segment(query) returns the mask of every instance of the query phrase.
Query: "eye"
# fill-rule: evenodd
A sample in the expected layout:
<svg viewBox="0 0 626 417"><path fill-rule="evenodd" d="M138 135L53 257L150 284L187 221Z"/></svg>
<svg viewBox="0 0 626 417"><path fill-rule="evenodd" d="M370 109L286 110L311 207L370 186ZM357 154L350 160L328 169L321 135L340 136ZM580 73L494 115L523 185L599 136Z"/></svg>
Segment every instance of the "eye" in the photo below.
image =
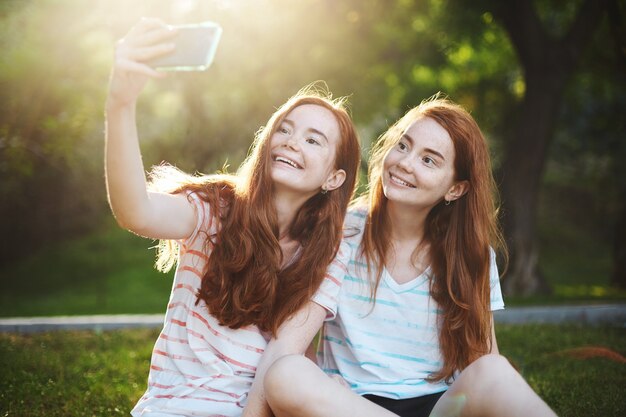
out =
<svg viewBox="0 0 626 417"><path fill-rule="evenodd" d="M423 162L427 165L436 165L436 161L432 158L428 156L424 156L423 158Z"/></svg>
<svg viewBox="0 0 626 417"><path fill-rule="evenodd" d="M289 125L285 123L281 123L278 127L276 131L277 133L284 134L290 134L291 132L290 126Z"/></svg>
<svg viewBox="0 0 626 417"><path fill-rule="evenodd" d="M408 150L408 146L405 142L401 141L399 143L398 141L397 147L400 151L404 151Z"/></svg>
<svg viewBox="0 0 626 417"><path fill-rule="evenodd" d="M317 145L321 145L319 141L315 138L314 137L310 137L306 139L306 141L307 143Z"/></svg>

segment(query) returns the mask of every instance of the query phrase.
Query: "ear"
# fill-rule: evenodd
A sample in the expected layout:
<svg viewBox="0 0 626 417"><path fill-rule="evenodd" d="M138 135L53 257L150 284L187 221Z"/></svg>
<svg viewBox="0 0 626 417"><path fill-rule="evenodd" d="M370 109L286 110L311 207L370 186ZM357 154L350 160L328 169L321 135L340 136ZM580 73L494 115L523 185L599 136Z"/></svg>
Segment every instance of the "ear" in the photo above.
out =
<svg viewBox="0 0 626 417"><path fill-rule="evenodd" d="M346 178L346 172L342 169L334 170L329 176L324 184L322 185L322 189L329 191L335 190L341 186L344 182Z"/></svg>
<svg viewBox="0 0 626 417"><path fill-rule="evenodd" d="M444 198L447 201L454 201L466 194L469 189L469 183L466 179L462 181L459 181L452 185L446 194Z"/></svg>

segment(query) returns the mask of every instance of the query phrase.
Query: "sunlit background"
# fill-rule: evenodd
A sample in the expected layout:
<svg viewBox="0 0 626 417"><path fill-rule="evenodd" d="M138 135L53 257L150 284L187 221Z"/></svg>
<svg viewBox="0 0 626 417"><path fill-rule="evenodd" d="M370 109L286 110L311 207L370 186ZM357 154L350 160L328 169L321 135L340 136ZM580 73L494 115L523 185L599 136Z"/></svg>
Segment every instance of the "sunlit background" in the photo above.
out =
<svg viewBox="0 0 626 417"><path fill-rule="evenodd" d="M216 21L225 29L212 66L204 73L172 73L167 79L149 83L138 104L138 124L145 169L166 160L189 172L212 173L227 164L234 171L245 156L254 134L280 104L306 84L322 79L336 96L348 95L362 141L365 162L370 143L406 110L441 90L472 112L490 143L498 185L507 198L501 211L511 243L513 259L521 260L502 279L506 306L626 303L626 1L617 0L0 0L0 317L148 313L164 314L172 283L172 274L159 274L153 267L155 242L137 237L117 226L106 201L103 162L104 105L115 44L142 16L155 16L170 24ZM115 331L54 332L38 334L0 333L0 416L126 416L145 389L151 351L158 330L134 329ZM573 325L497 325L499 351L515 364L534 390L561 416L624 416L624 326L600 327ZM529 270L526 282L518 267Z"/></svg>
<svg viewBox="0 0 626 417"><path fill-rule="evenodd" d="M458 2L439 0L90 0L5 0L0 3L0 231L0 316L102 312L162 312L171 281L152 272L151 242L128 236L114 225L106 201L103 176L103 110L114 45L142 15L158 17L170 24L216 21L225 29L213 65L207 72L173 74L166 79L150 83L139 101L138 122L146 169L165 160L188 171L214 172L226 163L234 170L245 156L253 135L279 105L303 86L317 80L325 81L335 96L348 95L366 153L373 140L404 111L440 90L471 110L488 137L498 173L503 167L503 152L516 126L516 117L526 91L524 75L509 37L485 2ZM554 296L568 300L624 297L611 279L614 269L616 232L624 207L624 108L626 88L620 70L625 55L616 41L609 18L596 25L592 40L579 60L560 102L538 194L537 224L533 226L541 275ZM582 1L534 1L536 12L550 36L565 36ZM156 300L137 304L138 297Z"/></svg>

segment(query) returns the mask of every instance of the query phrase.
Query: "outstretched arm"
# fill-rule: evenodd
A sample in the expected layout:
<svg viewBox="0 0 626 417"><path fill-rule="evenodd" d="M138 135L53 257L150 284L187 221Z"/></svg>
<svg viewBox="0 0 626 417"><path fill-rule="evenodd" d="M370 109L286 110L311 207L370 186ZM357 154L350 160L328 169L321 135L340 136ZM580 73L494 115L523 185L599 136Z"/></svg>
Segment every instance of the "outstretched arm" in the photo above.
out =
<svg viewBox="0 0 626 417"><path fill-rule="evenodd" d="M495 332L495 328L494 319L492 315L491 334L491 349L490 353L495 354L499 354L499 350L497 344L496 336Z"/></svg>
<svg viewBox="0 0 626 417"><path fill-rule="evenodd" d="M255 378L248 396L248 402L241 417L264 417L273 415L267 403L264 390L263 383L266 371L276 360L286 355L295 354L303 355L318 331L321 327L326 316L326 310L311 300L292 317L281 325L275 338L270 341L257 367Z"/></svg>
<svg viewBox="0 0 626 417"><path fill-rule="evenodd" d="M116 219L121 226L143 236L158 239L176 239L188 237L194 229L195 217L193 208L184 196L148 192L139 144L135 113L137 98L148 80L152 78L163 78L164 74L156 71L145 63L149 59L164 55L173 51L171 40L175 32L159 20L142 18L116 46L115 59L110 81L106 105L105 148L105 174L109 202Z"/></svg>

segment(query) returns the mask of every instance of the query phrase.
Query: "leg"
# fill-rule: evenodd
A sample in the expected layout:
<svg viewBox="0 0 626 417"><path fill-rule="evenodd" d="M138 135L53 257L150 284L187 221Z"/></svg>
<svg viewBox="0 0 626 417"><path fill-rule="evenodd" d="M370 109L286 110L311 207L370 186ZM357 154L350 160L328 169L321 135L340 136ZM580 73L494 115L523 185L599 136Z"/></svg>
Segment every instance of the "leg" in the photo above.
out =
<svg viewBox="0 0 626 417"><path fill-rule="evenodd" d="M266 372L264 383L266 398L275 416L280 417L347 417L351 416L360 417L394 417L394 414L361 397L325 374L311 361L303 356L295 355L290 355L277 360Z"/></svg>
<svg viewBox="0 0 626 417"><path fill-rule="evenodd" d="M502 355L490 354L479 358L464 370L438 402L432 412L430 417L448 417L457 416L466 417L477 416L486 417L495 416L522 417L532 416L537 417L556 417L556 415L547 405L532 389L523 378Z"/></svg>

